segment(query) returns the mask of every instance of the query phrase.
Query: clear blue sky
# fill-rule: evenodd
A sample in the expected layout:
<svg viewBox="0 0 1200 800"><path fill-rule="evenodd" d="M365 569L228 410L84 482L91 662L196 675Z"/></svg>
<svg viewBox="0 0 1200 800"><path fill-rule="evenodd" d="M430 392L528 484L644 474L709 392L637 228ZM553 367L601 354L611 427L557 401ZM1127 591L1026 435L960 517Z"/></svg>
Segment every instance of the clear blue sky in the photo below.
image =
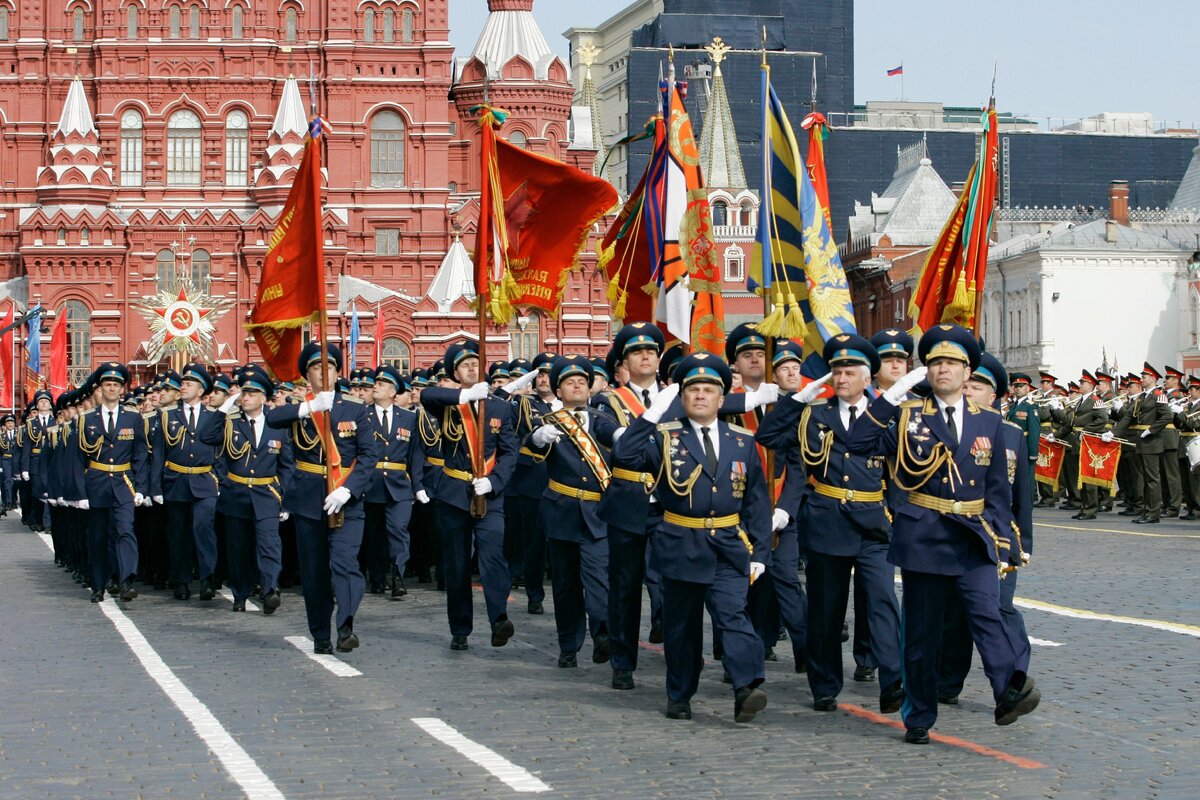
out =
<svg viewBox="0 0 1200 800"><path fill-rule="evenodd" d="M900 78L887 78L884 71L903 62L905 99L939 101L949 105L978 105L986 102L993 62L998 60L997 103L1000 110L1040 117L1076 118L1106 111L1150 111L1156 120L1200 122L1200 83L1197 79L1197 32L1200 28L1200 0L1008 0L981 2L958 0L855 0L856 101L899 98ZM567 45L560 33L571 27L597 25L621 8L623 0L582 4L571 0L535 0L534 14L551 46L566 57ZM488 14L486 0L450 0L451 39L461 56L470 53Z"/></svg>

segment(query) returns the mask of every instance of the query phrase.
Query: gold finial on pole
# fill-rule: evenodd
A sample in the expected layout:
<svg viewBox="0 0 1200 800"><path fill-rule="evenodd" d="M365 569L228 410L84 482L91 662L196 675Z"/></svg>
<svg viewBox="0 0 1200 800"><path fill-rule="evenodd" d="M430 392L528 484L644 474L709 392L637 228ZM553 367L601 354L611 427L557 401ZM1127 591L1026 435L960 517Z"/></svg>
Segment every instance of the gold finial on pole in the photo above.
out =
<svg viewBox="0 0 1200 800"><path fill-rule="evenodd" d="M727 53L731 51L730 47L724 43L722 37L713 37L712 43L703 48L709 55L714 65L715 71L715 75L721 75L721 64L726 57Z"/></svg>
<svg viewBox="0 0 1200 800"><path fill-rule="evenodd" d="M591 40L586 40L577 50L580 63L585 69L586 77L591 78L591 68L597 61L602 49L595 46Z"/></svg>
<svg viewBox="0 0 1200 800"><path fill-rule="evenodd" d="M769 69L767 62L767 30L765 25L763 25L761 31L761 42L762 46L761 53L761 65L764 71Z"/></svg>

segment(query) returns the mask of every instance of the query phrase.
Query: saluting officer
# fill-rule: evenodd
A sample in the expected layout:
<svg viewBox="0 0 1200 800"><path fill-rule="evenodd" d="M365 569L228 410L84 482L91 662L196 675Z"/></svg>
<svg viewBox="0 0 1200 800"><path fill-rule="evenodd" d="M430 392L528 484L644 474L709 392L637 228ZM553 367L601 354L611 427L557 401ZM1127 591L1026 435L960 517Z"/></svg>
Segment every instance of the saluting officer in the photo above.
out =
<svg viewBox="0 0 1200 800"><path fill-rule="evenodd" d="M504 492L513 474L518 448L512 407L508 402L490 397L487 383L480 381L480 360L475 342L458 342L446 349L445 364L462 389L430 387L421 392L421 403L440 424L445 467L434 496L435 512L442 541L442 568L446 574L447 611L453 650L466 650L472 629L471 552L477 553L493 647L504 646L516 631L507 613L507 601L512 582L504 554ZM486 500L486 510L479 508L476 497ZM483 449L479 448L482 427ZM478 401L484 401L481 414Z"/></svg>
<svg viewBox="0 0 1200 800"><path fill-rule="evenodd" d="M101 404L85 414L79 422L77 458L83 477L86 496L79 505L88 512L88 556L92 589L91 602L102 602L106 580L115 571L120 581L120 598L127 601L138 597L131 578L138 572L138 553L134 527L134 509L145 502L149 485L147 448L140 415L120 407L121 395L130 378L129 370L122 364L110 361L100 368L95 376L101 391ZM115 563L110 563L110 546L115 553Z"/></svg>
<svg viewBox="0 0 1200 800"><path fill-rule="evenodd" d="M771 505L755 440L748 430L718 420L723 395L732 387L732 372L722 359L704 352L682 358L674 373L675 384L661 390L648 409L618 438L613 461L620 468L652 475L663 510L662 522L651 538L652 561L663 577L663 626L669 719L691 719L690 699L696 692L703 663L703 613L706 602L723 644L723 664L735 689L734 717L736 722L748 722L767 705L767 695L760 687L764 679L764 650L747 614L748 585L763 574L770 559ZM686 419L660 422L680 396Z"/></svg>
<svg viewBox="0 0 1200 800"><path fill-rule="evenodd" d="M274 394L274 387L266 371L258 365L248 365L237 372L227 397L217 411L219 424L207 426L201 433L203 443L221 448L226 470L221 482L220 512L225 530L229 585L234 597L232 612L243 612L256 582L262 587L260 598L264 614L270 615L281 606L279 587L282 551L279 523L287 517L281 506L283 485L290 476L292 468L291 444L280 433L267 430L264 406Z"/></svg>
<svg viewBox="0 0 1200 800"><path fill-rule="evenodd" d="M610 653L607 629L608 561L607 526L598 518L597 505L611 481L610 453L617 424L587 407L594 373L592 365L582 354L559 357L553 365L548 378L563 407L538 418L525 446L534 460L547 464L547 486L541 499L539 519L548 545L559 652L558 667L574 668L587 631L593 636L593 663L607 663Z"/></svg>
<svg viewBox="0 0 1200 800"><path fill-rule="evenodd" d="M823 357L834 372L792 395L765 418L756 438L767 447L785 447L798 437L810 484L802 499L798 517L806 533L806 571L809 606L807 649L809 682L816 711L835 711L843 682L841 638L853 568L865 596L863 604L868 621L871 656L880 670L880 709L884 714L899 711L904 696L899 649L899 612L894 589L894 569L886 560L890 525L884 502L884 458L878 455L864 456L851 453L846 445L856 426L871 424L861 418L868 406L865 390L880 364L875 348L864 338L851 334L839 334L826 341ZM832 384L836 400L815 400L826 383Z"/></svg>
<svg viewBox="0 0 1200 800"><path fill-rule="evenodd" d="M972 333L954 324L938 324L922 335L917 352L927 368L933 397L905 402L906 393L925 377L926 369L913 370L869 406L865 418L851 431L850 450L865 455L896 455L896 482L908 493L904 503L895 510L889 560L901 568L903 585L903 653L906 699L903 709L907 743L924 744L937 717L939 651L946 598L956 593L964 604L971 633L994 691L996 724L1007 725L1036 708L1041 696L1028 674L1029 649L1015 639L1000 616L998 568L1003 564L1009 531L994 531L992 521L1012 512L1006 454L1000 453L1003 420L995 410L982 408L963 395L966 379L979 364L980 348Z"/></svg>

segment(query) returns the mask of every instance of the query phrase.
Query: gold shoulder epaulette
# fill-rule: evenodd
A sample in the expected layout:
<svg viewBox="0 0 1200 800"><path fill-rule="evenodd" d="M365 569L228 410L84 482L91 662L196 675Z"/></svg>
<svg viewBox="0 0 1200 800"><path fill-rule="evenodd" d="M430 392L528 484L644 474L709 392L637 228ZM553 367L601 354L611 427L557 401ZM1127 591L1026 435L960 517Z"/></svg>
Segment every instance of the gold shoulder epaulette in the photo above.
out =
<svg viewBox="0 0 1200 800"><path fill-rule="evenodd" d="M83 412L82 416L85 417L96 412L97 411L96 407L91 409L86 410L88 411Z"/></svg>
<svg viewBox="0 0 1200 800"><path fill-rule="evenodd" d="M920 407L924 405L924 399L915 399L903 401L900 405L901 408L916 408Z"/></svg>
<svg viewBox="0 0 1200 800"><path fill-rule="evenodd" d="M830 399L826 398L819 398L811 401L807 404L810 407L822 407L828 405Z"/></svg>
<svg viewBox="0 0 1200 800"><path fill-rule="evenodd" d="M753 436L753 434L750 430L746 428L732 423L728 423L728 426L731 431L749 436Z"/></svg>
<svg viewBox="0 0 1200 800"><path fill-rule="evenodd" d="M226 420L234 420L242 418L242 413L238 410L233 410L225 414Z"/></svg>
<svg viewBox="0 0 1200 800"><path fill-rule="evenodd" d="M682 428L682 422L677 420L669 422L662 423L657 426L657 429L664 432L674 430L678 430Z"/></svg>
<svg viewBox="0 0 1200 800"><path fill-rule="evenodd" d="M155 418L159 412L157 411L153 411L149 412L146 412L141 415L143 419L148 420ZM87 413L91 413L90 411Z"/></svg>
<svg viewBox="0 0 1200 800"><path fill-rule="evenodd" d="M170 411L175 409L179 406L176 402L168 405L162 406L160 407L159 411Z"/></svg>
<svg viewBox="0 0 1200 800"><path fill-rule="evenodd" d="M355 404L363 405L363 401L360 398L348 395L343 395L341 399L347 402L357 403Z"/></svg>
<svg viewBox="0 0 1200 800"><path fill-rule="evenodd" d="M1014 422L1006 420L1004 420L1004 424L1024 433L1024 429L1018 425Z"/></svg>
<svg viewBox="0 0 1200 800"><path fill-rule="evenodd" d="M982 405L976 404L975 407L980 410L992 413L998 415L1000 414L999 410L989 405Z"/></svg>

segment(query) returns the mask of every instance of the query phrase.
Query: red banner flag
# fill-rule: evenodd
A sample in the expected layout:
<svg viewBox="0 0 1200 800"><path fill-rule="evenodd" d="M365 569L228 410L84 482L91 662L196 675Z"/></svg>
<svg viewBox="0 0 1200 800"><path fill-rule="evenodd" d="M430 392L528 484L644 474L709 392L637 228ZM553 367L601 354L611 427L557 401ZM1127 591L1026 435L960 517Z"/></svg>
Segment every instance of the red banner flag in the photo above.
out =
<svg viewBox="0 0 1200 800"><path fill-rule="evenodd" d="M15 398L13 394L14 380L13 371L15 356L13 348L13 333L9 326L13 325L15 314L15 304L11 303L9 309L0 327L7 329L0 338L0 367L2 367L2 381L0 381L0 405L15 407Z"/></svg>
<svg viewBox="0 0 1200 800"><path fill-rule="evenodd" d="M1083 484L1091 484L1106 489L1114 488L1121 451L1121 442L1117 440L1105 442L1101 437L1084 433L1080 438L1080 451L1079 476L1076 488L1082 488Z"/></svg>
<svg viewBox="0 0 1200 800"><path fill-rule="evenodd" d="M651 274L649 245L644 217L644 208L648 167L636 187L609 228L599 248L599 266L609 277L607 293L615 320L650 321L653 315L652 296L643 290ZM654 137L662 132L661 117L651 120L641 134L626 139L632 141Z"/></svg>
<svg viewBox="0 0 1200 800"><path fill-rule="evenodd" d="M1052 442L1042 437L1040 441L1035 471L1036 481L1049 485L1055 492L1058 488L1061 470L1065 459L1066 447L1062 442L1056 441Z"/></svg>
<svg viewBox="0 0 1200 800"><path fill-rule="evenodd" d="M48 375L49 390L55 399L67 389L68 373L67 332L67 311L65 306L58 314L54 324L49 350Z"/></svg>
<svg viewBox="0 0 1200 800"><path fill-rule="evenodd" d="M306 141L302 161L268 246L255 303L247 327L252 333L267 366L280 380L291 381L300 378L297 362L303 343L301 329L325 310L325 298L320 188L321 164L319 140L311 135ZM319 127L314 122L314 131L319 134Z"/></svg>
<svg viewBox="0 0 1200 800"><path fill-rule="evenodd" d="M824 152L824 140L829 136L829 129L826 118L819 112L812 112L801 121L801 128L808 131L808 146L807 167L811 181L825 216L830 232L834 230L832 223L828 190L828 183Z"/></svg>

